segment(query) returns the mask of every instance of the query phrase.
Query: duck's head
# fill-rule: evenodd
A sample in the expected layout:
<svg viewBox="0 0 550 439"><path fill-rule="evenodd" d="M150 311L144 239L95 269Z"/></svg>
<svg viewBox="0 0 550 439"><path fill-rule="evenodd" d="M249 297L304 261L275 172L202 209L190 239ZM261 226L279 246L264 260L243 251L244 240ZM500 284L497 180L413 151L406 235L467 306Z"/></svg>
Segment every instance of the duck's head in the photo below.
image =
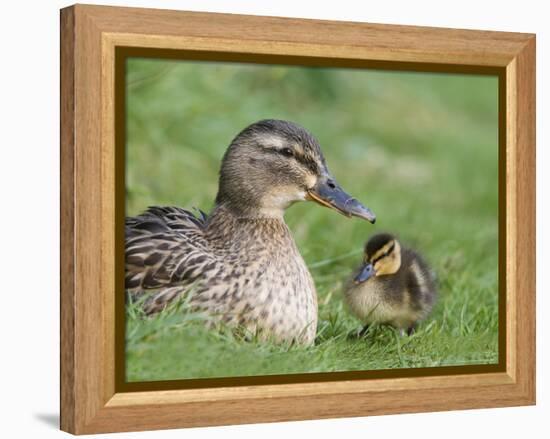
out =
<svg viewBox="0 0 550 439"><path fill-rule="evenodd" d="M329 172L318 142L310 133L303 128L291 122L279 120L263 120L249 126L235 137L224 156L221 167L219 189L215 203L227 206L239 215L250 217L281 217L288 206L297 201L310 200L331 208L347 216L356 216L375 223L375 215L358 201L343 190Z"/></svg>
<svg viewBox="0 0 550 439"><path fill-rule="evenodd" d="M401 247L398 241L393 235L386 233L381 233L371 237L367 243L364 250L364 260L359 272L354 279L354 283L362 283L374 277L394 274L398 271L401 265Z"/></svg>

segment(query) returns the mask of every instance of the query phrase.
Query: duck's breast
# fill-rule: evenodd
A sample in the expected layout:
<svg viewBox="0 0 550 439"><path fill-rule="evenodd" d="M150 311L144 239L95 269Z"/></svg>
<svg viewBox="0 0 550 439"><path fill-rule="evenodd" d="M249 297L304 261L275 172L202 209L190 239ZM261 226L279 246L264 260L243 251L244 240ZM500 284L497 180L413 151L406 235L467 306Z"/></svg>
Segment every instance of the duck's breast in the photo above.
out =
<svg viewBox="0 0 550 439"><path fill-rule="evenodd" d="M232 247L223 251L227 253L219 256L224 261L222 270L204 282L200 292L194 301L203 307L218 314L227 324L244 326L252 333L282 341L297 341L308 345L314 342L317 325L317 298L313 280L286 226L275 225L270 233L256 230L241 237L235 244L239 251Z"/></svg>

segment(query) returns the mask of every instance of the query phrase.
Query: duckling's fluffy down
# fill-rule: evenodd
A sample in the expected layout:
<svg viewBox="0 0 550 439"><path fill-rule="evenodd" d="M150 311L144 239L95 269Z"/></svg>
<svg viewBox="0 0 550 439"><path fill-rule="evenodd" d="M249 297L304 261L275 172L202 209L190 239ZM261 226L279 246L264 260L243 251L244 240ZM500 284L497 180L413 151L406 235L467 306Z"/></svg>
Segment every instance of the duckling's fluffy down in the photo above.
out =
<svg viewBox="0 0 550 439"><path fill-rule="evenodd" d="M365 324L380 323L389 324L398 328L409 328L426 317L431 310L436 298L436 288L433 274L424 259L417 253L410 249L403 248L401 256L402 262L400 268L395 274L373 277L365 282L357 284L353 280L358 273L357 270L348 282L344 291L345 301L351 313Z"/></svg>

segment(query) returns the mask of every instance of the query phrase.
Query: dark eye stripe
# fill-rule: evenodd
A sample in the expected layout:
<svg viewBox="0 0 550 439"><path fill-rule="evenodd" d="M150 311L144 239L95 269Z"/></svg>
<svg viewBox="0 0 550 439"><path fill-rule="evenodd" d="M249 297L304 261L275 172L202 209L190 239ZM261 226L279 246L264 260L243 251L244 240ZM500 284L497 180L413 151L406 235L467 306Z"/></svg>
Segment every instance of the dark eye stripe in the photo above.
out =
<svg viewBox="0 0 550 439"><path fill-rule="evenodd" d="M269 153L279 154L289 158L293 157L297 161L301 164L306 167L315 174L319 173L319 167L314 159L306 155L297 154L295 151L289 148L284 148L280 149L280 148L273 147L271 148L266 148L266 151L271 152ZM289 149L292 153L291 155L285 154L283 150Z"/></svg>
<svg viewBox="0 0 550 439"><path fill-rule="evenodd" d="M270 147L271 148L266 148L266 151L275 154L282 155L286 157L290 157L295 156L294 152L292 149L288 148L284 148Z"/></svg>
<svg viewBox="0 0 550 439"><path fill-rule="evenodd" d="M391 254L395 247L395 242L393 242L386 252L376 258L376 259L372 261L372 264L374 264L383 258L388 256Z"/></svg>

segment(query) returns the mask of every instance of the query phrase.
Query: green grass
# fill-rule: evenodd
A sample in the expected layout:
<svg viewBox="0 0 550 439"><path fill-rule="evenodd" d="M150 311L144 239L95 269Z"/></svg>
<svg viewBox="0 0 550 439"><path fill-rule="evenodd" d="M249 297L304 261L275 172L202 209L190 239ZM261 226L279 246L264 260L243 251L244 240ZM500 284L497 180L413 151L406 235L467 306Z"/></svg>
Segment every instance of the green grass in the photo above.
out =
<svg viewBox="0 0 550 439"><path fill-rule="evenodd" d="M204 317L190 313L183 302L148 320L141 316L138 303L127 307L127 380L134 381L434 366L496 363L498 354L498 222L497 155L498 150L497 77L348 70L310 69L229 64L192 63L137 59L128 61L127 214L133 215L153 204L196 206L208 212L216 195L218 167L226 146L239 130L261 118L280 118L295 121L312 131L320 140L329 168L344 188L374 210L378 218L375 227L358 219L350 220L312 203L301 203L289 209L286 219L315 280L319 298L319 323L316 344L308 348L247 341L223 328L205 330ZM413 337L401 337L391 328L377 327L362 339L350 340L346 336L360 324L347 314L341 299L341 284L360 260L362 246L371 234L381 230L395 232L406 243L420 249L437 273L440 293L435 309Z"/></svg>

